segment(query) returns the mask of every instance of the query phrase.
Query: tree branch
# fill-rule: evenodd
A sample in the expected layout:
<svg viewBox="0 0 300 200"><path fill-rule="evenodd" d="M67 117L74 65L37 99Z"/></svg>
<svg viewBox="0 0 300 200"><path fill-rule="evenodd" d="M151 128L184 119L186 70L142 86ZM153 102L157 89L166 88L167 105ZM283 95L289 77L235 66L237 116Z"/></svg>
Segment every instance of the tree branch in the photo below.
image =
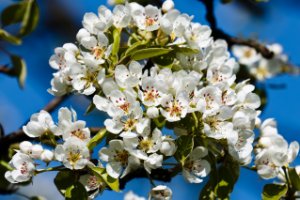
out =
<svg viewBox="0 0 300 200"><path fill-rule="evenodd" d="M253 48L258 52L264 57L268 59L272 58L274 54L273 52L269 50L266 46L252 39L247 39L235 37L233 37L226 33L222 30L217 27L217 21L214 12L214 0L198 0L203 3L206 9L206 19L209 23L211 27L212 31L212 36L216 39L222 39L226 40L229 46L230 47L235 44L240 45L245 45Z"/></svg>
<svg viewBox="0 0 300 200"><path fill-rule="evenodd" d="M34 138L31 138L26 135L22 129L22 126L21 128L4 136L5 137L0 138L0 155L5 155L7 152L10 145L14 143L20 142L26 140L34 140ZM48 112L52 112L53 111L64 101L69 97L66 94L65 96L57 97L56 97L49 102L42 110L44 110ZM28 120L23 124L25 124L30 120Z"/></svg>

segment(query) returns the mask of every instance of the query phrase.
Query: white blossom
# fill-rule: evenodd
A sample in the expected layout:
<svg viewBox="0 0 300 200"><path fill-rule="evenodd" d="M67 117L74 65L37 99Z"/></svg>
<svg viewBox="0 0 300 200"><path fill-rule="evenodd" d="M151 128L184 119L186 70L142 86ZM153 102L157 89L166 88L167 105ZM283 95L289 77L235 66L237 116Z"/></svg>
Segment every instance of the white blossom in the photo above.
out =
<svg viewBox="0 0 300 200"><path fill-rule="evenodd" d="M34 174L35 169L35 165L33 161L29 156L29 155L19 152L18 152L11 158L13 159L9 162L10 166L14 169L12 171L8 171L5 173L5 177L9 182L14 183L24 182L29 181Z"/></svg>
<svg viewBox="0 0 300 200"><path fill-rule="evenodd" d="M185 160L183 168L183 175L186 180L191 183L200 183L204 180L202 179L207 176L210 172L211 168L209 163L207 160L203 159L206 155L207 157L208 152L206 148L198 146L192 151L187 159L188 160Z"/></svg>
<svg viewBox="0 0 300 200"><path fill-rule="evenodd" d="M90 157L90 153L85 143L81 140L75 137L72 137L68 139L61 145L57 145L56 149L55 150L55 156L56 160L61 161L64 165L66 167L70 169L75 169L75 170L84 168L89 162Z"/></svg>

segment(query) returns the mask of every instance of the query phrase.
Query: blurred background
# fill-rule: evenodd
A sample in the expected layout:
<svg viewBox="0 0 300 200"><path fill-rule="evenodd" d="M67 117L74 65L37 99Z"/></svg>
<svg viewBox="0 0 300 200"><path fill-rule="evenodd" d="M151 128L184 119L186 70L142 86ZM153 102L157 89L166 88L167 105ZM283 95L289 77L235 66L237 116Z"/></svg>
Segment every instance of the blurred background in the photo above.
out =
<svg viewBox="0 0 300 200"><path fill-rule="evenodd" d="M18 129L32 114L38 111L53 98L46 90L50 87L50 82L53 72L48 63L49 58L52 54L55 47L61 46L67 42L75 42L75 36L80 27L83 15L87 12L97 12L98 5L107 5L106 0L39 0L38 4L40 8L41 16L37 29L24 39L22 46L7 46L6 48L15 54L22 56L26 60L28 73L24 90L20 89L15 79L0 74L0 122L3 126L6 134ZM236 0L229 4L217 3L215 11L219 27L231 35L246 37L254 37L266 43L280 43L293 64L300 65L300 0L271 0L267 3L255 4L245 0ZM289 141L299 140L300 136L300 77L288 75L282 75L266 81L268 102L261 116L263 119L272 117L277 120L280 133ZM18 195L0 195L1 200L15 199L26 199L22 194L29 196L41 195L50 200L58 200L63 199L56 189L53 180L56 173L52 172L34 177L31 185L21 188ZM247 200L260 199L263 186L267 182L263 180L254 172L243 169L231 198ZM90 101L81 96L72 96L61 106L73 107L78 113L78 118L86 120L89 126L103 126L104 115L99 112L95 111L85 117L84 113ZM199 190L206 184L187 184L180 175L167 184L173 191L173 200L190 199L198 199ZM132 190L139 195L146 197L151 186L147 179L135 179L127 184L126 189L119 193L106 191L97 199L122 199L125 193ZM176 9L194 16L194 21L206 24L204 6L196 0L174 0ZM0 0L0 11L13 2L8 0ZM0 64L5 64L9 62L5 55L0 52ZM275 84L285 86L278 89L267 86ZM300 164L300 160L298 157L295 164ZM58 112L53 112L54 119Z"/></svg>

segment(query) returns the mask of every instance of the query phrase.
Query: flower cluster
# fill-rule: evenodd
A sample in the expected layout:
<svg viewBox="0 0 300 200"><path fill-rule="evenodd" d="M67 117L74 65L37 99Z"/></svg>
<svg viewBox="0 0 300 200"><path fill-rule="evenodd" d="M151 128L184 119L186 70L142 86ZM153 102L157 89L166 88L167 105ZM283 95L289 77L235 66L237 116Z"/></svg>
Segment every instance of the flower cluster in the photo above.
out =
<svg viewBox="0 0 300 200"><path fill-rule="evenodd" d="M58 113L58 122L54 122L50 114L44 111L34 114L23 130L30 138L49 139L54 147L53 151L44 149L41 145L23 141L20 145L20 149L10 162L14 169L6 173L6 178L12 182L21 182L30 180L35 171L34 159L40 159L48 163L52 160L59 161L68 170L80 170L80 176L76 176L92 199L107 187L117 191L114 182L141 168L150 177L153 170L164 167L166 159L177 161L173 170L177 173L181 172L186 181L192 183L199 183L225 158L238 165L248 165L252 159L255 126L258 122L260 99L254 92L254 87L247 80L237 83L236 76L239 66L235 59L230 57L226 42L222 40L213 40L210 27L192 21L192 17L175 9L172 0L166 0L161 9L151 5L145 7L133 2L115 6L112 11L104 6L99 6L97 14L91 13L85 14L82 22L83 28L76 34L77 44L68 43L56 49L49 62L52 68L56 70L51 81L50 93L59 96L72 93L85 95L92 100L90 108L94 108L105 113L107 117L104 122L105 134L93 136L85 121L77 120L76 112L67 108L61 108ZM298 142L288 143L278 134L273 120L266 120L261 126L261 135L255 147L255 162L259 175L264 178L276 177L282 167L293 161L299 150ZM256 65L263 58L252 49L245 47L234 47L233 51L243 65ZM157 186L152 189L148 199L171 199L173 193L167 186ZM106 136L106 144L100 148L97 158L98 166L92 163L91 154L95 146L99 145ZM258 80L267 77L271 73L260 72L261 68L255 67ZM279 51L273 59L286 61ZM140 199L129 193L128 198ZM169 135L165 135L164 130L172 130ZM272 60L264 61L271 65Z"/></svg>
<svg viewBox="0 0 300 200"><path fill-rule="evenodd" d="M233 45L232 49L234 56L237 57L238 61L241 65L246 67L247 71L256 79L260 81L270 78L279 74L287 72L291 73L295 73L296 68L291 67L288 62L288 58L283 52L281 44L273 44L266 47L275 55L270 59L265 58L253 48L247 46L237 45Z"/></svg>
<svg viewBox="0 0 300 200"><path fill-rule="evenodd" d="M299 152L299 145L297 141L291 142L289 146L287 142L278 132L276 122L272 119L267 119L260 125L260 137L256 146L255 151L256 156L255 159L255 163L258 173L262 178L267 179L274 178L278 176L282 170L283 167L288 167L290 163L292 163L298 154Z"/></svg>

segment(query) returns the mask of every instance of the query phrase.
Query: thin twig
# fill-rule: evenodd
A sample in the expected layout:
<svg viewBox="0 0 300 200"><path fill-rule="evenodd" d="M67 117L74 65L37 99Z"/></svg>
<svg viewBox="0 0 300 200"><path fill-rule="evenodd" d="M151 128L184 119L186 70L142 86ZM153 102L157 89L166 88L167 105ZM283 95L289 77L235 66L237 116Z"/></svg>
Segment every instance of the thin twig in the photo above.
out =
<svg viewBox="0 0 300 200"><path fill-rule="evenodd" d="M253 48L258 52L264 57L268 59L272 58L275 54L271 51L264 45L255 40L251 39L247 39L235 37L233 37L226 33L222 30L217 27L217 21L214 12L214 0L198 0L203 3L206 9L206 19L209 23L211 27L212 31L212 36L216 39L222 39L226 40L229 46L236 45L234 44L241 45L245 45Z"/></svg>

